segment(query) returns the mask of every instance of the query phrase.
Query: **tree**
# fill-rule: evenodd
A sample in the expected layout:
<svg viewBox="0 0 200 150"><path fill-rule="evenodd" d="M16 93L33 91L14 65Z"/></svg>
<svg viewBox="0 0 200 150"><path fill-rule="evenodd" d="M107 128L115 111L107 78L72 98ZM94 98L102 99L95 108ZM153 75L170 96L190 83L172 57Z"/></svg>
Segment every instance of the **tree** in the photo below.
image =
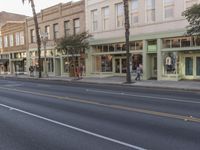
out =
<svg viewBox="0 0 200 150"><path fill-rule="evenodd" d="M127 83L131 83L131 79L130 68L130 59L129 44L129 39L130 31L129 33L130 28L129 17L129 7L128 0L123 0L124 5L124 9L125 23L125 42L126 40L125 44L126 52L126 57L127 61L126 64L127 62L126 81Z"/></svg>
<svg viewBox="0 0 200 150"><path fill-rule="evenodd" d="M189 23L190 24L186 27L187 29L187 33L185 33L189 36L195 35L196 36L200 36L200 4L196 4L194 5L183 12L183 16L185 16L185 17Z"/></svg>
<svg viewBox="0 0 200 150"><path fill-rule="evenodd" d="M39 29L37 17L36 13L35 8L34 0L28 0L29 3L31 3L32 10L34 21L35 26L36 38L37 42L38 54L38 64L39 78L41 78L41 41L39 33ZM22 0L23 5L24 3L24 2L27 0Z"/></svg>
<svg viewBox="0 0 200 150"><path fill-rule="evenodd" d="M92 36L87 32L83 32L83 33L67 36L64 37L57 40L56 41L56 49L59 51L72 57L72 61L71 64L75 67L77 65L75 61L77 55L82 55L80 54L84 53L85 49L87 49L89 48L89 44L88 39Z"/></svg>

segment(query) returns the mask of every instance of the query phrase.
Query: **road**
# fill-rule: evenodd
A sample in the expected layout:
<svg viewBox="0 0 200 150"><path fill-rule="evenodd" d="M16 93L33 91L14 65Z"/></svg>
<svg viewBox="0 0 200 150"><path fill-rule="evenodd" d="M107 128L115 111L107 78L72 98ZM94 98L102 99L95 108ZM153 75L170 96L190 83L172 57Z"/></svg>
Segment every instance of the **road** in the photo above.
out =
<svg viewBox="0 0 200 150"><path fill-rule="evenodd" d="M39 81L22 81L7 79L0 79L0 150L200 150L200 92L175 91L171 90L133 87L121 85L114 85L92 84L73 82L67 82L64 84Z"/></svg>

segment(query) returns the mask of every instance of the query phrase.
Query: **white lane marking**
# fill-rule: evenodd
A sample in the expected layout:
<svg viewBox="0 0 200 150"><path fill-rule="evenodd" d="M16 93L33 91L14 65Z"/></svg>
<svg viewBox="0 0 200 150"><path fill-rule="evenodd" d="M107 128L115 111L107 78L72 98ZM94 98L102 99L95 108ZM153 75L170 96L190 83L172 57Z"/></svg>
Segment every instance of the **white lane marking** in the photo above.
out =
<svg viewBox="0 0 200 150"><path fill-rule="evenodd" d="M56 124L64 127L72 129L76 131L78 131L86 134L91 135L95 137L97 137L111 142L116 143L120 145L132 148L138 150L148 150L141 147L126 143L115 139L111 138L98 134L92 132L79 128L66 124L62 123L58 121L53 120L42 116L31 113L30 112L15 108L7 105L1 104L0 105L1 106L5 108L8 108L9 110L13 110L27 115L40 119Z"/></svg>
<svg viewBox="0 0 200 150"><path fill-rule="evenodd" d="M200 101L188 100L184 100L172 98L160 97L152 96L148 96L133 94L124 93L120 93L109 91L94 90L90 89L86 89L87 92L89 92L102 93L107 94L118 95L122 95L134 97L148 98L153 99L159 99L169 101L173 101L185 103L189 103L200 104Z"/></svg>

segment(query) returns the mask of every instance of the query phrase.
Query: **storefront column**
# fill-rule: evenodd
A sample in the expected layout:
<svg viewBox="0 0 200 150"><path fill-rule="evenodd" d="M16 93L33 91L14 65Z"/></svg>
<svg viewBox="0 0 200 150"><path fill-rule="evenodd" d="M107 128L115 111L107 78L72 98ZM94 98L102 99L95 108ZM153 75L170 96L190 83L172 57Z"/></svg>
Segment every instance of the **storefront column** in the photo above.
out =
<svg viewBox="0 0 200 150"><path fill-rule="evenodd" d="M162 62L162 56L161 52L162 46L162 40L161 39L157 39L157 80L162 80L162 67L163 63Z"/></svg>
<svg viewBox="0 0 200 150"><path fill-rule="evenodd" d="M63 76L64 72L64 66L63 62L63 58L62 55L60 59L61 65L61 76Z"/></svg>
<svg viewBox="0 0 200 150"><path fill-rule="evenodd" d="M85 63L86 75L87 77L87 75L92 73L93 64L94 66L96 64L96 62L91 62L93 61L92 58L92 47L91 47L85 52L86 54L85 59Z"/></svg>
<svg viewBox="0 0 200 150"><path fill-rule="evenodd" d="M9 56L9 66L8 73L9 71L11 75L12 74L14 73L13 70L13 66L11 58L12 58L12 53L10 53Z"/></svg>
<svg viewBox="0 0 200 150"><path fill-rule="evenodd" d="M29 50L27 50L26 53L26 70L24 71L26 71L29 76L30 74L29 68L31 65L31 60Z"/></svg>
<svg viewBox="0 0 200 150"><path fill-rule="evenodd" d="M148 60L147 55L147 40L143 40L143 80L147 80L148 78L148 72L147 69L148 71L147 66L147 58Z"/></svg>

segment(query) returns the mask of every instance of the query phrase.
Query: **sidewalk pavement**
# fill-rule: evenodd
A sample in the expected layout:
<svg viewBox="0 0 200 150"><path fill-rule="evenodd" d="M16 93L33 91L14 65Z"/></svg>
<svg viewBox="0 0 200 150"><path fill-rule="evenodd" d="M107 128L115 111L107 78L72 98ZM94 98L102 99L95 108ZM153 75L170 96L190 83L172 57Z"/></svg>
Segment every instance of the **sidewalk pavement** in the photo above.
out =
<svg viewBox="0 0 200 150"><path fill-rule="evenodd" d="M0 75L1 78L6 78L31 79L43 80L62 81L75 82L90 83L105 84L124 85L139 87L153 88L172 89L181 90L196 91L200 91L200 81L183 81L185 80L177 81L166 81L148 80L144 80L138 81L132 80L132 82L131 84L127 84L126 81L126 77L124 76L92 76L84 77L81 79L77 79L73 77L56 77L40 78L32 77L25 75L20 75L16 76L12 75Z"/></svg>

